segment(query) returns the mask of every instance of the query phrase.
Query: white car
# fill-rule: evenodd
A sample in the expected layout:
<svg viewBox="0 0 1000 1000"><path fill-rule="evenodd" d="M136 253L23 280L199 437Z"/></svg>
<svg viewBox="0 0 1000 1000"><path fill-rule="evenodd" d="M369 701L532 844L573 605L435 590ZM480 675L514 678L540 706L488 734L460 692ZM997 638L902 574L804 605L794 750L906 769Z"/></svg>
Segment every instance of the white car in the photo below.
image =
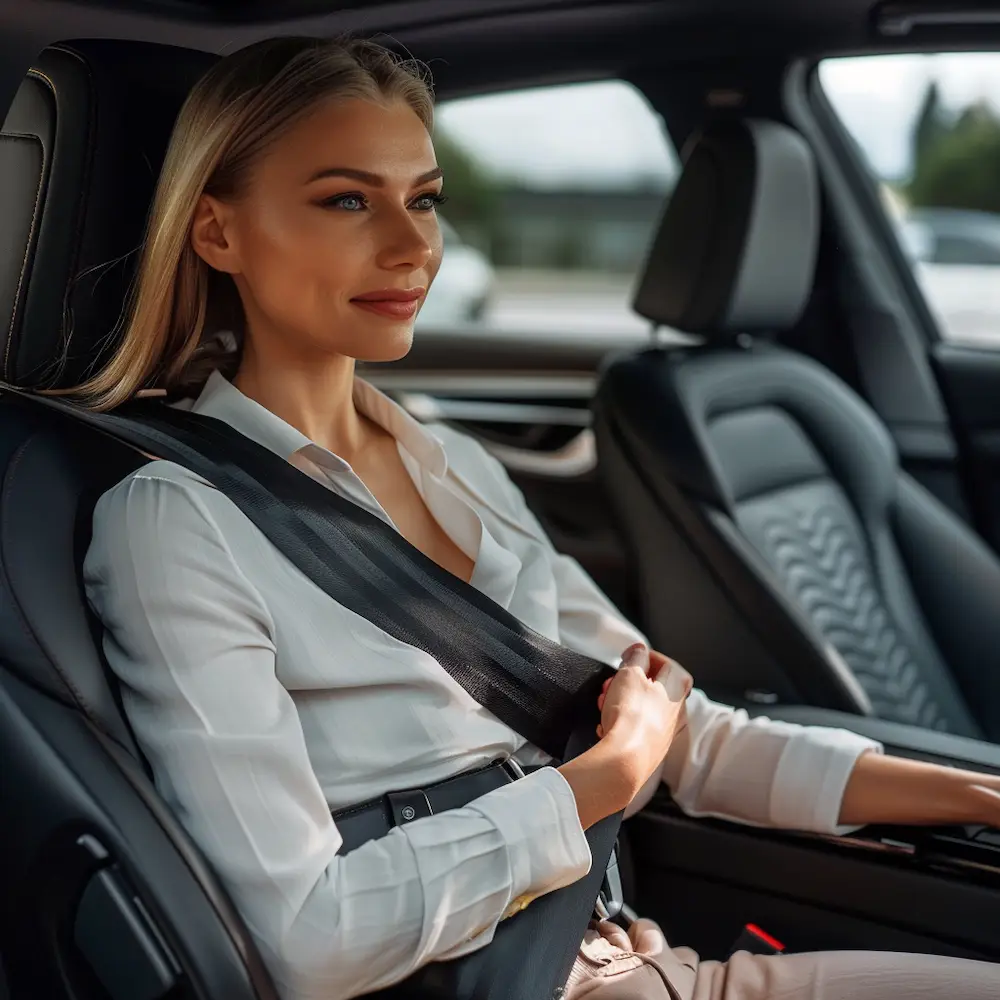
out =
<svg viewBox="0 0 1000 1000"><path fill-rule="evenodd" d="M1000 217L991 213L939 208L913 210L903 215L897 222L903 248L913 263L916 275L930 307L947 339L996 347L1000 340Z"/></svg>
<svg viewBox="0 0 1000 1000"><path fill-rule="evenodd" d="M440 223L444 241L444 253L441 267L417 318L416 326L430 329L457 326L477 322L486 310L494 283L494 270L487 257L477 249L464 243L454 228L442 217Z"/></svg>

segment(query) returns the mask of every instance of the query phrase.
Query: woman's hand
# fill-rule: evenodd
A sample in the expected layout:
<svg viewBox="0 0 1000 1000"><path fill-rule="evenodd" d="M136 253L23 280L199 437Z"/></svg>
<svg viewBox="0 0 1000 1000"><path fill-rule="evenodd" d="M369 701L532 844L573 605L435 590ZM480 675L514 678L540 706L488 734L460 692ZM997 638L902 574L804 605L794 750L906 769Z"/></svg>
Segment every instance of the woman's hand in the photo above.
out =
<svg viewBox="0 0 1000 1000"><path fill-rule="evenodd" d="M607 683L599 699L601 722L598 730L599 742L589 750L558 768L574 792L582 825L585 829L606 816L625 808L643 786L660 767L675 736L686 724L684 704L693 684L690 675L677 664L660 654L652 654L641 644L626 649L620 669Z"/></svg>
<svg viewBox="0 0 1000 1000"><path fill-rule="evenodd" d="M620 668L606 683L597 704L602 717L598 729L598 737L609 740L629 756L640 788L661 765L676 735L687 724L685 705L693 684L691 675L678 664L661 654L652 654L640 643L625 650Z"/></svg>
<svg viewBox="0 0 1000 1000"><path fill-rule="evenodd" d="M919 825L946 824L984 824L1000 828L1000 777L869 752L858 758L846 787L841 807L840 823L853 826L875 823Z"/></svg>
<svg viewBox="0 0 1000 1000"><path fill-rule="evenodd" d="M649 650L645 670L646 677L663 685L669 692L684 689L684 693L677 722L673 732L675 736L687 726L686 700L693 686L693 679L689 673L675 661L654 650ZM607 694L612 681L622 674L621 668L613 677L606 680L598 700L598 709L602 714L602 720L597 729L598 738L603 738L605 731L611 729L611 720L605 717L604 707L607 702ZM622 660L622 667L626 667L628 658L632 655L638 657L637 664L641 669L643 665L641 658L646 649L639 643L625 651ZM613 700L609 706L609 713L614 713L615 720L620 706Z"/></svg>

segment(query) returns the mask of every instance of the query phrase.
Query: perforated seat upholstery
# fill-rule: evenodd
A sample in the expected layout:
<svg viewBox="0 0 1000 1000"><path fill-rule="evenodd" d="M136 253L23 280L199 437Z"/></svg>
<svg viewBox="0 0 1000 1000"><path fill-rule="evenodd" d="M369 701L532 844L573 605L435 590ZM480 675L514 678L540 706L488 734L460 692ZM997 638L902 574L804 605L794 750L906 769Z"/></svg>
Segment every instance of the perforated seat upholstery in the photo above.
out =
<svg viewBox="0 0 1000 1000"><path fill-rule="evenodd" d="M722 697L800 701L968 735L1000 739L1000 664L993 652L1000 641L1000 562L971 531L901 469L890 434L873 411L830 370L767 339L797 322L811 292L818 241L818 183L809 148L797 133L776 123L740 120L711 127L695 143L661 225L635 299L636 310L654 322L703 337L701 347L647 349L617 358L604 370L594 406L601 464L640 572L647 629L658 645L691 665L702 683Z"/></svg>
<svg viewBox="0 0 1000 1000"><path fill-rule="evenodd" d="M99 651L99 631L83 600L80 572L96 496L144 459L117 445L6 393L0 395L0 810L0 945L13 996L95 998L130 996L272 1000L275 994L248 932L196 849L159 799L119 708L119 700ZM45 52L17 94L0 136L0 323L3 379L23 386L75 382L112 342L156 174L174 115L197 70L196 61L149 46L104 43Z"/></svg>

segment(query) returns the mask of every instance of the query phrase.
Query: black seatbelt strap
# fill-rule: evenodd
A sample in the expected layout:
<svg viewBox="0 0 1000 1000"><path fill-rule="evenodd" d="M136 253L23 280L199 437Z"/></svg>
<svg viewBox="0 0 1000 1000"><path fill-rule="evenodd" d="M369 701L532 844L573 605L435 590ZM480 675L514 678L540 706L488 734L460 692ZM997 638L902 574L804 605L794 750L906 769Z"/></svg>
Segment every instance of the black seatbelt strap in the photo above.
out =
<svg viewBox="0 0 1000 1000"><path fill-rule="evenodd" d="M592 742L597 721L596 702L610 667L537 634L480 591L443 569L404 539L391 525L312 479L279 456L219 420L153 403L134 403L113 414L96 413L52 397L34 395L6 387L22 398L58 411L146 454L176 462L205 479L229 498L291 562L333 598L399 640L428 652L476 701L525 738L559 760L575 755Z"/></svg>

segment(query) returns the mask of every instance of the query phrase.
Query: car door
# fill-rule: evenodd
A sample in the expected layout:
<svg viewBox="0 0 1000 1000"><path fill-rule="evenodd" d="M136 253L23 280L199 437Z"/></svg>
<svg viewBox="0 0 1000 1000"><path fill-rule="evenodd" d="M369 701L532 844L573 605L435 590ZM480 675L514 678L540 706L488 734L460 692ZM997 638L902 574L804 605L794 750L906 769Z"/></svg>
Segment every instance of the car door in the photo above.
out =
<svg viewBox="0 0 1000 1000"><path fill-rule="evenodd" d="M445 242L443 264L417 324L414 348L405 359L388 366L368 366L364 374L421 420L443 420L475 436L506 468L558 549L576 558L626 614L636 614L629 563L598 476L589 407L598 369L608 352L633 348L649 340L649 327L630 310L631 288L677 172L677 160L657 115L635 87L619 79L498 92L443 101L437 107L435 140L448 200L440 211Z"/></svg>
<svg viewBox="0 0 1000 1000"><path fill-rule="evenodd" d="M1000 552L1000 124L1000 51L928 51L823 59L814 77L813 109L843 179L853 183L854 208L862 211L875 268L886 268L884 286L894 285L877 345L855 341L855 355L869 397L892 430L905 464L923 469L929 483L958 513L964 513L989 543ZM962 494L941 485L950 476Z"/></svg>

